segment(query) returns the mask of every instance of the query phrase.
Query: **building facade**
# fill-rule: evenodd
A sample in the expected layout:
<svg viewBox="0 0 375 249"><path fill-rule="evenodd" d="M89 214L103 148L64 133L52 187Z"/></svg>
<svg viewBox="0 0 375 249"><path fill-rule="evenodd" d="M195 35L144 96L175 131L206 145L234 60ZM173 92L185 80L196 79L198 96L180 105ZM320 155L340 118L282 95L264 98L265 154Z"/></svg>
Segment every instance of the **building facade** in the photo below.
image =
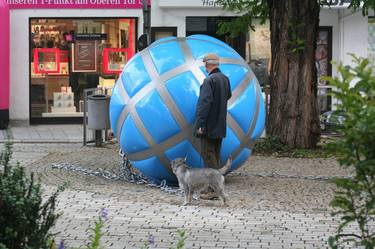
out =
<svg viewBox="0 0 375 249"><path fill-rule="evenodd" d="M59 123L82 122L82 102L84 89L98 87L111 88L125 64L137 50L137 39L143 32L143 22L142 1L122 1L118 0L106 1L68 1L72 3L68 7L57 1L34 0L32 5L24 6L16 5L21 1L9 1L1 6L1 31L8 39L2 40L1 48L5 57L0 58L1 68L9 68L8 80L5 74L1 76L0 111L9 110L10 120L26 123ZM253 68L261 84L267 84L267 76L270 57L269 25L256 25L256 30L235 38L217 35L218 22L231 20L236 14L224 10L213 0L153 0L151 6L151 41L168 36L184 37L194 34L205 34L217 37L234 47ZM336 75L336 70L330 66L330 60L351 64L350 52L365 57L375 58L375 24L372 17L363 17L361 11L351 12L338 2L337 6L322 8L320 16L320 30L317 42L316 63L319 75ZM319 86L321 98L321 110L332 109L332 101L325 94L330 91L327 83L319 79ZM53 3L46 7L46 2ZM7 52L9 60L6 64Z"/></svg>
<svg viewBox="0 0 375 249"><path fill-rule="evenodd" d="M84 89L102 87L112 88L118 75L126 63L136 53L136 41L142 22L142 8L133 8L131 9L16 9L10 10L10 52L10 120L27 120L31 123L68 122L79 122L83 115L82 104Z"/></svg>

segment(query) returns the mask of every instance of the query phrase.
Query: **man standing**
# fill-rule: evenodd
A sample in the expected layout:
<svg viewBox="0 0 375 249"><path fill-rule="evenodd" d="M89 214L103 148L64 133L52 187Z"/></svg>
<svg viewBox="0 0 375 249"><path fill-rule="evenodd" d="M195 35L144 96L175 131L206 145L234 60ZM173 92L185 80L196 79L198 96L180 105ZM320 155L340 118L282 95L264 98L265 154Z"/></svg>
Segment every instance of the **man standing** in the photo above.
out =
<svg viewBox="0 0 375 249"><path fill-rule="evenodd" d="M205 68L209 75L204 81L200 88L200 93L197 106L196 113L195 135L200 138L201 146L201 151L205 166L217 169L221 168L220 159L220 153L222 140L226 135L227 102L231 96L231 91L229 79L219 70L219 57L215 54L210 53L204 56L203 61L205 64Z"/></svg>

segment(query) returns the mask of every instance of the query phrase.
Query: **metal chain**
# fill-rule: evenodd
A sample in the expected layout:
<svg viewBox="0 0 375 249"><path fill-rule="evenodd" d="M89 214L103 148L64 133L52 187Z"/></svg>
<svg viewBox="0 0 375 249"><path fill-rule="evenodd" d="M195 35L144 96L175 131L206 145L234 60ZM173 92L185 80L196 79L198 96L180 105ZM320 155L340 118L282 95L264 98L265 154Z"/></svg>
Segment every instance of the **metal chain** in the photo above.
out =
<svg viewBox="0 0 375 249"><path fill-rule="evenodd" d="M134 173L134 169L124 153L120 149L119 154L122 158L122 163L119 170L119 174L114 173L102 168L92 169L88 169L84 167L67 162L57 163L53 163L49 165L52 169L57 169L79 173L83 174L83 175L100 177L109 180L119 181L122 180L130 183L139 184L161 189L163 191L172 194L183 195L183 190L172 186L168 186L166 180L162 180L160 184L156 184L152 182L145 176L141 173Z"/></svg>
<svg viewBox="0 0 375 249"><path fill-rule="evenodd" d="M160 184L156 184L152 182L145 176L141 173L134 173L134 170L126 156L120 149L119 154L122 158L122 163L119 170L119 174L114 173L102 168L92 169L88 169L84 167L67 162L57 163L53 163L49 165L52 169L57 169L79 173L84 174L82 175L101 177L107 180L121 181L125 181L129 183L144 185L155 188L159 189L170 194L174 194L180 196L184 196L184 190L182 189L170 186L167 185L166 180L162 180ZM313 176L289 175L281 174L274 172L262 174L258 173L250 173L240 172L234 173L230 173L231 176L250 177L275 178L283 178L307 180L324 181L329 181L337 178L333 176ZM336 176L339 178L349 179L353 179L353 176ZM198 194L194 194L193 198L196 199L200 198Z"/></svg>
<svg viewBox="0 0 375 249"><path fill-rule="evenodd" d="M329 181L333 180L337 178L344 179L353 179L353 176L318 176L320 175L316 176L309 175L305 176L301 175L294 175L280 174L273 171L274 172L262 174L258 173L246 173L242 172L232 173L229 174L233 176L248 177L254 177L273 178L284 178L306 180L325 181Z"/></svg>

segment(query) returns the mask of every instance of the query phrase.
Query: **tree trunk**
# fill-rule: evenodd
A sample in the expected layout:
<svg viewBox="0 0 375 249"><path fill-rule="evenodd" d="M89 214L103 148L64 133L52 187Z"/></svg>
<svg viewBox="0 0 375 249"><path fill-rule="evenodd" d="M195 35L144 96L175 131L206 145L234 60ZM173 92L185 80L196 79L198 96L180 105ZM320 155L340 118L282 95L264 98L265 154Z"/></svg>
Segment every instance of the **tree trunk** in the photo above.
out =
<svg viewBox="0 0 375 249"><path fill-rule="evenodd" d="M270 76L271 91L269 116L267 122L267 131L269 135L278 136L282 142L293 148L311 148L315 147L320 136L319 113L317 101L317 76L315 64L315 57L316 41L319 24L319 12L320 8L316 0L269 0L270 12L271 45L272 51L272 62Z"/></svg>

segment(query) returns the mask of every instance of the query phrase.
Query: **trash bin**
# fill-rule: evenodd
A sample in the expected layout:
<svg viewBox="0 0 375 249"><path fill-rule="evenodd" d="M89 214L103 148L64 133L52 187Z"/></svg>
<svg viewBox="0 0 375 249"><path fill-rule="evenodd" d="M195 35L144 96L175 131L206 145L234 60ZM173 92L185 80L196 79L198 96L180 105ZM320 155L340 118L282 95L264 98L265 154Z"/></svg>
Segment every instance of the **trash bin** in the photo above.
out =
<svg viewBox="0 0 375 249"><path fill-rule="evenodd" d="M96 146L100 146L102 141L102 130L108 129L110 128L109 113L109 108L110 96L103 94L97 94L88 96L88 113L87 128L95 130L95 142Z"/></svg>

